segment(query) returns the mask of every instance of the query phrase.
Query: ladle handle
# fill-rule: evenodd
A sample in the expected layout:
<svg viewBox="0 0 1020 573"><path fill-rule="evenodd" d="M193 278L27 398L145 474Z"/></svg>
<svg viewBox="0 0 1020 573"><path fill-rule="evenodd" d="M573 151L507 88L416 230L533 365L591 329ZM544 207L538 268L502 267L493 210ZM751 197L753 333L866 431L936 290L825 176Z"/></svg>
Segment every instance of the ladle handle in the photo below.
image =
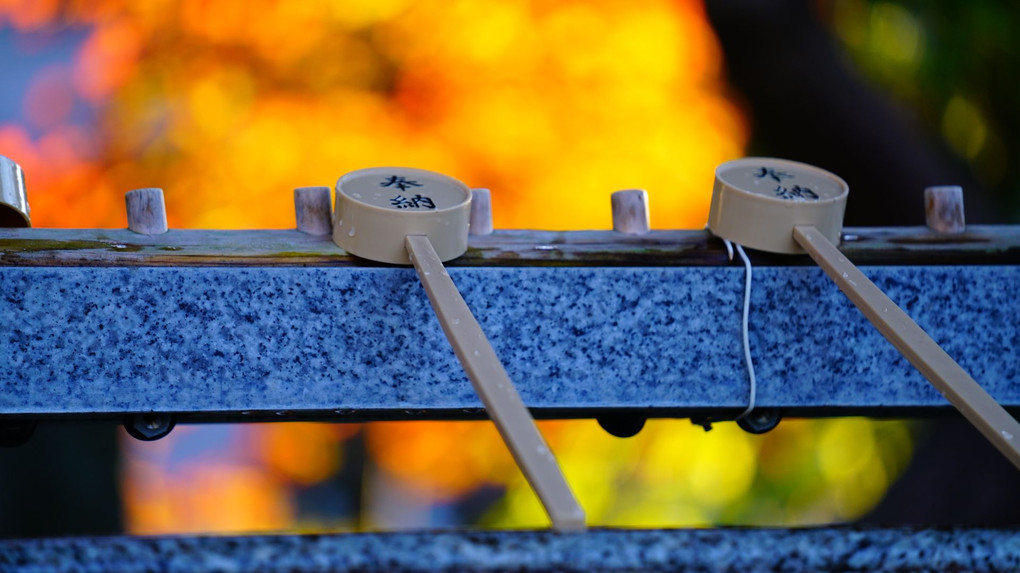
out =
<svg viewBox="0 0 1020 573"><path fill-rule="evenodd" d="M854 265L820 232L813 226L794 226L793 237L879 331L916 368L998 449L1016 466L1020 469L1020 423L1009 414L918 325Z"/></svg>
<svg viewBox="0 0 1020 573"><path fill-rule="evenodd" d="M405 246L443 329L466 373L514 458L544 506L555 529L561 531L576 531L585 529L585 516L564 477L555 458L542 436L485 335L446 270L426 235L408 235L405 240Z"/></svg>

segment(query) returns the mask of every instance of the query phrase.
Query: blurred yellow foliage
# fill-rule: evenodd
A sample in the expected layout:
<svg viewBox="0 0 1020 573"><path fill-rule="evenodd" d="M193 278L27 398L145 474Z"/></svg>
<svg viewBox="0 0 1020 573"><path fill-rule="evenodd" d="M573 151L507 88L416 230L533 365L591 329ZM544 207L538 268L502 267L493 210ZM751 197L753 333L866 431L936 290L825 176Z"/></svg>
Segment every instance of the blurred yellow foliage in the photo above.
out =
<svg viewBox="0 0 1020 573"><path fill-rule="evenodd" d="M123 192L154 185L166 189L170 225L175 227L292 228L292 187L331 184L346 171L376 165L406 165L442 171L493 192L495 224L501 228L610 229L609 193L620 188L647 188L653 227L701 228L705 223L715 165L742 155L748 130L744 117L724 95L720 50L699 1L553 1L379 0L303 2L220 0L150 1L0 0L0 22L28 35L69 28L86 34L71 63L40 72L26 95L27 124L0 125L0 151L25 167L35 226L124 227ZM857 419L815 423L787 421L768 436L749 436L728 423L707 433L685 421L660 420L628 441L610 437L591 420L540 424L593 524L638 526L722 523L788 523L854 517L869 508L901 468L911 446L904 430L888 443L879 439L878 425ZM296 526L293 486L319 483L343 465L339 444L358 428L282 423L248 431L244 442L228 448L242 457L202 457L180 467L169 461L176 433L156 444L126 443L125 493L128 528L135 533L270 529ZM378 423L366 425L363 438L373 461L408 489L441 500L455 500L485 483L507 488L507 495L484 519L491 526L543 525L545 518L490 422L469 423ZM965 114L950 110L946 124L955 127Z"/></svg>
<svg viewBox="0 0 1020 573"><path fill-rule="evenodd" d="M700 526L717 524L782 525L854 519L869 511L880 499L890 480L903 470L903 453L910 450L910 436L901 422L873 422L858 417L819 421L785 420L773 431L763 435L749 435L731 423L716 424L709 433L685 420L650 420L637 436L621 440L608 435L593 421L557 422L551 445L591 523L603 526L639 527ZM518 470L509 475L507 497L486 516L486 524L496 527L540 527L549 525L540 504ZM540 424L548 436L550 422Z"/></svg>
<svg viewBox="0 0 1020 573"><path fill-rule="evenodd" d="M205 1L134 3L112 2L0 8L0 18L28 32L59 23L90 27L73 65L73 87L40 77L36 94L66 100L69 92L101 114L101 121L87 128L95 171L72 181L60 178L32 181L32 200L46 206L32 215L38 226L123 225L123 215L112 209L96 220L73 216L60 206L100 192L114 196L133 187L157 185L165 189L173 226L290 227L289 190L296 186L332 183L341 173L368 165L401 164L445 171L473 185L493 189L498 227L609 228L608 193L619 188L645 187L651 193L653 225L670 228L703 226L715 164L740 155L747 134L743 118L721 93L721 60L716 43L698 2L652 1L639 6L617 2L381 2L313 3ZM25 153L45 165L55 164L37 138Z"/></svg>

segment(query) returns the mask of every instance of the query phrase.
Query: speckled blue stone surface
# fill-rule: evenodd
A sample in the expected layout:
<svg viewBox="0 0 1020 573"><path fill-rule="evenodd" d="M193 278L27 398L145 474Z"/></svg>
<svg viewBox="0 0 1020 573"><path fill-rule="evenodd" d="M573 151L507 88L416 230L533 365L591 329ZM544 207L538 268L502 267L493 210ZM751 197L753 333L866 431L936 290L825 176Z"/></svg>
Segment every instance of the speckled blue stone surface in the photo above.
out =
<svg viewBox="0 0 1020 573"><path fill-rule="evenodd" d="M448 343L411 268L110 268L3 267L0 276L0 414L56 414L158 411L195 412L300 410L380 410L481 408ZM451 267L450 272L505 365L527 405L538 409L739 407L747 403L748 387L740 341L742 268ZM755 268L750 340L758 375L758 405L808 408L948 406L941 396L876 332L819 269L812 267ZM863 269L1002 404L1020 407L1020 356L1014 345L1020 334L1020 269L1008 266L874 267Z"/></svg>
<svg viewBox="0 0 1020 573"><path fill-rule="evenodd" d="M873 529L838 527L797 529L593 530L582 533L559 534L546 531L432 532L333 535L221 537L81 538L0 541L0 571L42 572L87 571L241 572L254 571L310 572L315 571L628 571L912 571L1015 571L1020 569L1020 537L1012 530L976 529Z"/></svg>

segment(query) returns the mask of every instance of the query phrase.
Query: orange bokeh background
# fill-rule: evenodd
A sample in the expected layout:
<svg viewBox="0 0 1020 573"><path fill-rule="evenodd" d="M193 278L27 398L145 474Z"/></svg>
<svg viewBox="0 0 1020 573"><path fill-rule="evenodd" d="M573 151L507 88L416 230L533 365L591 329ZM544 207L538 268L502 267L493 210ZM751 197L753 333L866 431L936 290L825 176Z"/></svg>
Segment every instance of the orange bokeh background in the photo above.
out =
<svg viewBox="0 0 1020 573"><path fill-rule="evenodd" d="M12 3L0 17L27 33L63 24L88 31L72 60L39 72L25 97L25 116L31 130L9 124L0 131L0 145L29 172L36 226L125 226L120 192L150 185L165 188L172 227L277 228L293 226L288 190L304 185L331 185L340 174L360 167L399 164L446 172L474 186L492 188L498 228L607 228L610 224L607 193L620 188L646 187L651 195L653 226L671 228L701 227L705 219L714 165L740 155L747 135L743 117L724 95L718 46L698 2L566 2L429 2L265 3L187 1L179 3ZM76 100L96 121L74 123L71 112Z"/></svg>
<svg viewBox="0 0 1020 573"><path fill-rule="evenodd" d="M727 93L719 47L699 1L437 1L251 2L236 0L165 2L0 0L0 24L35 42L63 33L82 36L69 58L36 71L24 95L22 120L0 125L0 152L23 165L36 227L125 227L122 193L135 187L162 187L172 228L293 228L292 188L331 184L346 171L378 165L405 165L449 173L473 187L491 188L496 228L610 229L610 192L642 187L649 192L653 228L702 228L706 219L715 165L741 155L748 136L748 122ZM396 484L374 496L395 495L395 488L435 504L450 503L487 484L507 492L482 518L481 524L506 527L543 524L542 513L491 425L484 423L389 423L363 425L281 424L243 426L215 451L181 458L182 443L205 440L207 427L183 427L157 443L124 442L123 480L126 526L132 533L255 530L313 527L372 528L388 525L368 515L328 520L299 514L294 492L324 481L346 465L343 444L361 439L370 460L365 471ZM708 434L684 421L653 421L638 437L623 441L608 436L590 420L540 424L594 524L647 526L716 523L801 523L856 517L876 502L910 451L910 437L902 425L845 421L789 422L767 436L748 436L729 423Z"/></svg>

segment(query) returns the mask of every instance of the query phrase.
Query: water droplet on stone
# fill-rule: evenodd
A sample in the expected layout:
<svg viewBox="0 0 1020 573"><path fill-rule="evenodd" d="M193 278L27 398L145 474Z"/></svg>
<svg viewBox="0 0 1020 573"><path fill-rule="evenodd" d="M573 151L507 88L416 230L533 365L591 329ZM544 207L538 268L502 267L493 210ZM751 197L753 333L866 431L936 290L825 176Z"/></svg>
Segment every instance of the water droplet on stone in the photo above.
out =
<svg viewBox="0 0 1020 573"><path fill-rule="evenodd" d="M1014 435L1010 433L1005 430L1003 430L999 433L1007 440L1012 440Z"/></svg>
<svg viewBox="0 0 1020 573"><path fill-rule="evenodd" d="M350 237L354 237L356 233L356 230L353 226L348 233L349 238Z"/></svg>

